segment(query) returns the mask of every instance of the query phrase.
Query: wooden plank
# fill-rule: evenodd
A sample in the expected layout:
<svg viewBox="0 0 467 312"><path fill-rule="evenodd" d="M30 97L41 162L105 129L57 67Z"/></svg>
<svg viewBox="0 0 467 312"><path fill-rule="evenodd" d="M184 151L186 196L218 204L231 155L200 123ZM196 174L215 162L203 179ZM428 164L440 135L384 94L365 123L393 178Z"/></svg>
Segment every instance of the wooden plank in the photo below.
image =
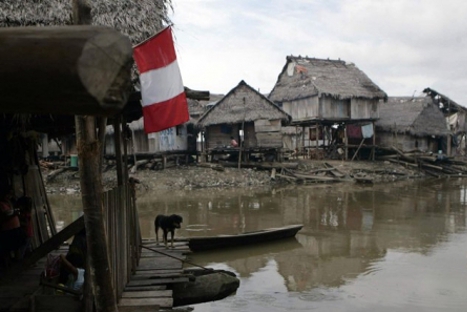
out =
<svg viewBox="0 0 467 312"><path fill-rule="evenodd" d="M45 312L63 311L72 312L80 312L82 308L82 303L73 296L55 295L40 295L38 296L34 296L32 301L33 305L33 311L38 312L44 311Z"/></svg>
<svg viewBox="0 0 467 312"><path fill-rule="evenodd" d="M167 289L166 285L157 285L153 286L139 286L125 287L124 290L125 292L140 291L150 291L163 290Z"/></svg>
<svg viewBox="0 0 467 312"><path fill-rule="evenodd" d="M175 273L177 274L172 274L168 273L170 274L161 274L153 275L155 274L149 275L143 275L145 274L139 275L135 275L131 277L131 281L144 280L150 279L153 280L159 279L174 278L187 277L193 280L195 279L195 276L191 274L183 274Z"/></svg>
<svg viewBox="0 0 467 312"><path fill-rule="evenodd" d="M170 258L164 257L160 257L162 258L141 258L140 261L139 265L137 270L151 269L180 269L183 267L183 263L181 261Z"/></svg>
<svg viewBox="0 0 467 312"><path fill-rule="evenodd" d="M50 252L60 247L61 244L68 239L73 236L84 228L84 220L82 216L70 224L58 233L49 239L37 248L27 257L20 263L10 268L9 271L1 280L6 279L16 279L19 273L24 270L28 268L35 263L40 259L44 257Z"/></svg>
<svg viewBox="0 0 467 312"><path fill-rule="evenodd" d="M119 306L118 308L119 312L136 312L134 311L141 312L151 312L160 311L159 306L149 305L145 306L139 306L135 307L131 306Z"/></svg>
<svg viewBox="0 0 467 312"><path fill-rule="evenodd" d="M117 306L122 307L126 307L153 306L158 306L164 308L171 308L173 305L173 298L122 298Z"/></svg>
<svg viewBox="0 0 467 312"><path fill-rule="evenodd" d="M109 27L80 25L80 26L30 27L13 27L0 29L0 59L9 60L2 65L0 80L2 88L2 112L15 113L39 114L112 115L121 110L126 103L130 93L132 54L131 42L128 37ZM66 105L62 104L66 98Z"/></svg>
<svg viewBox="0 0 467 312"><path fill-rule="evenodd" d="M172 290L154 290L152 291L139 291L123 292L122 294L122 298L151 298L168 297L172 297Z"/></svg>
<svg viewBox="0 0 467 312"><path fill-rule="evenodd" d="M135 273L135 275L141 275L160 274L172 274L179 273L179 274L183 273L183 270L181 269L167 269L169 270L162 269L158 269L160 270L154 269L156 270L137 270Z"/></svg>
<svg viewBox="0 0 467 312"><path fill-rule="evenodd" d="M187 277L179 277L177 278L168 278L154 279L134 280L130 280L130 281L127 285L127 287L140 286L152 286L168 284L179 283L189 282L189 278Z"/></svg>

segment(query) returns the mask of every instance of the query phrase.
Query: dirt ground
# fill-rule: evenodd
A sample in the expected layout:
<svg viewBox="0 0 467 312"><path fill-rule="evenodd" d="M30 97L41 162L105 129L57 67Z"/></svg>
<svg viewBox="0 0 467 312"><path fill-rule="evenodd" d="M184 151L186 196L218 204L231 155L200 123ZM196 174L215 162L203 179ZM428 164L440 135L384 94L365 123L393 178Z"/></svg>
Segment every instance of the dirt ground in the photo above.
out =
<svg viewBox="0 0 467 312"><path fill-rule="evenodd" d="M226 168L222 171L201 167L194 164L187 166L183 165L162 170L155 170L143 169L129 174L141 182L137 187L142 190L173 190L207 188L224 188L239 187L243 188L287 184L292 183L279 177L271 178L271 170ZM360 181L371 181L371 183L384 183L407 179L420 178L425 176L415 168L402 166L394 163L378 161L371 162L295 160L299 167L293 171L305 174L317 174L321 176L329 176L330 172L320 172L325 166L334 168L342 175L346 177L347 183L354 183ZM79 192L79 173L75 171L67 171L47 182L47 172L43 172L47 190L52 193L72 193ZM116 170L109 170L103 173L103 184L105 189L110 189L116 185ZM329 182L315 182L311 183L331 183ZM280 174L281 169L275 171Z"/></svg>

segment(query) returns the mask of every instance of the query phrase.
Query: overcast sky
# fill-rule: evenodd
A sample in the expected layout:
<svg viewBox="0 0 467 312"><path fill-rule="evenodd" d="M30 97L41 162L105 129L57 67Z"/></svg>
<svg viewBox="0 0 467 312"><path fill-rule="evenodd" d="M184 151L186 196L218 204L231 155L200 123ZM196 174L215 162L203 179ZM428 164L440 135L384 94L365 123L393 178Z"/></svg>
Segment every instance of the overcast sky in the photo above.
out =
<svg viewBox="0 0 467 312"><path fill-rule="evenodd" d="M184 83L188 88L226 94L242 80L266 95L271 91L285 63L287 55L299 55L320 58L339 59L353 63L390 96L422 95L423 88L429 87L444 94L463 106L467 106L467 1L463 0L173 0L174 8L173 18L177 55Z"/></svg>

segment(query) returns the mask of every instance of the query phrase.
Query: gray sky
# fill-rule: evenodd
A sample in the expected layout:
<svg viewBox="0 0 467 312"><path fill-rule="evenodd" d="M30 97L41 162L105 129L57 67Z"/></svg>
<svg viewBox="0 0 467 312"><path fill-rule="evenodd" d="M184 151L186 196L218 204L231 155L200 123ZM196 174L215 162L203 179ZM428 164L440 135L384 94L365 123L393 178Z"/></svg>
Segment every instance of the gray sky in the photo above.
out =
<svg viewBox="0 0 467 312"><path fill-rule="evenodd" d="M226 94L242 80L263 93L270 93L285 63L286 55L299 55L320 58L339 59L353 63L390 96L422 95L423 88L429 87L442 93L462 105L467 106L467 0L461 0L251 0L173 0L174 8L173 20L177 54L184 83L189 88Z"/></svg>

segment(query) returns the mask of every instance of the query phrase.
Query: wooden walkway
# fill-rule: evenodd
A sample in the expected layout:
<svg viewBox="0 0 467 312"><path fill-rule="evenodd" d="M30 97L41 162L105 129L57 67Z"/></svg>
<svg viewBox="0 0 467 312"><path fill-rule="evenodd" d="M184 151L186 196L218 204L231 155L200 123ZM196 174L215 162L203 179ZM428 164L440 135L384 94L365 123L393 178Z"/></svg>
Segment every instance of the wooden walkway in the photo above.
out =
<svg viewBox="0 0 467 312"><path fill-rule="evenodd" d="M165 308L171 308L173 304L172 290L167 289L169 284L188 282L192 276L183 273L183 262L174 258L186 260L186 255L190 252L187 242L178 242L174 243L174 248L167 249L162 245L158 245L153 241L145 240L143 243L142 255L138 266L134 275L131 276L129 282L126 286L119 302L119 311L133 311L137 307L139 312L147 310L155 311L156 307Z"/></svg>
<svg viewBox="0 0 467 312"><path fill-rule="evenodd" d="M175 242L175 248L166 249L163 245L158 245L153 241L144 241L143 246L155 250L154 252L143 247L140 261L136 271L130 278L129 282L125 287L118 305L121 312L136 311L140 312L147 311L156 311L160 308L171 308L173 304L172 290L168 289L168 285L175 283L186 282L190 280L191 276L183 273L183 262L172 257L186 260L186 255L190 253L187 242ZM14 280L7 283L0 283L0 311L13 311L17 312L30 311L30 304L32 296L43 293L44 287L40 285L40 276L45 267L46 257L37 262L34 266L24 271ZM66 253L68 249L65 245L52 254ZM74 296L64 296L69 300Z"/></svg>

